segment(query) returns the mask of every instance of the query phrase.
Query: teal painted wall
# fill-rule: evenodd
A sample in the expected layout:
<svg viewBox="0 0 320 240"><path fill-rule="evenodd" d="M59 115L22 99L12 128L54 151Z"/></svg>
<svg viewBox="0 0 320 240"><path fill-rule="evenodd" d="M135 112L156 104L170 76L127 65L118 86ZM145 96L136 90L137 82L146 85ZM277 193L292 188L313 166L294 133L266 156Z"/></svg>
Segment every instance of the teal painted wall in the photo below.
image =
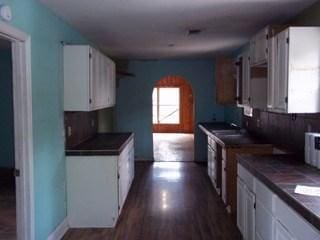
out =
<svg viewBox="0 0 320 240"><path fill-rule="evenodd" d="M1 50L0 53L0 127L1 131L0 142L0 167L11 168L15 167L14 158L14 138L13 115L13 95L12 88L12 60L11 49L6 50Z"/></svg>
<svg viewBox="0 0 320 240"><path fill-rule="evenodd" d="M44 240L57 226L66 216L66 196L65 173L65 163L63 129L63 49L60 41L80 44L88 42L81 35L66 24L36 0L0 0L0 4L5 3L12 7L13 16L12 25L25 32L31 36L32 72L32 91L34 151L34 173L35 195L35 226L36 240Z"/></svg>
<svg viewBox="0 0 320 240"><path fill-rule="evenodd" d="M179 75L188 80L192 87L195 101L195 123L207 121L218 120L224 120L224 107L215 104L215 98L214 94L215 90L214 81L214 61L210 59L203 60L173 60L151 61L131 61L129 65L129 72L135 74L135 78L127 78L120 80L120 84L117 90L117 101L115 111L115 131L133 131L135 135L135 152L137 159L146 160L153 160L152 135L152 91L156 82L162 78L169 75ZM206 138L195 125L195 149L197 160L202 160L206 159Z"/></svg>

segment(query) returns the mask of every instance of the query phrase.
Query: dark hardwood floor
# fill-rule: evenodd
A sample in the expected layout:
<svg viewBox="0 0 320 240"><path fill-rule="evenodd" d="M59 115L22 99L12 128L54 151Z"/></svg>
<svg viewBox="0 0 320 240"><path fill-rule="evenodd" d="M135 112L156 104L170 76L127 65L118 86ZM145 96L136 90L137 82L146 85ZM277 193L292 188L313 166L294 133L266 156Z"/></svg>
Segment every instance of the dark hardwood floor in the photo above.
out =
<svg viewBox="0 0 320 240"><path fill-rule="evenodd" d="M69 230L63 239L66 240L107 240L111 239L120 240L192 240L234 240L241 239L240 235L235 225L227 214L221 200L214 191L209 179L207 176L205 167L196 163L176 162L158 162L154 163L136 163L136 172L134 181L121 215L115 229L73 229Z"/></svg>
<svg viewBox="0 0 320 240"><path fill-rule="evenodd" d="M0 240L16 240L16 206L15 191L15 187L14 178L12 173L12 169L6 169L0 168Z"/></svg>

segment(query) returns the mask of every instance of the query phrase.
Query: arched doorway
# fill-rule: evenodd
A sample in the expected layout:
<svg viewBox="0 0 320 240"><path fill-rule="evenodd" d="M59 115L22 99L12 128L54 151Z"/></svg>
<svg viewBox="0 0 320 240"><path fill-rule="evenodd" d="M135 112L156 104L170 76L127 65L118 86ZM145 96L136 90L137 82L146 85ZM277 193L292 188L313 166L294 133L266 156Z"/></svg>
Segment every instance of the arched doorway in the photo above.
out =
<svg viewBox="0 0 320 240"><path fill-rule="evenodd" d="M194 138L193 134L194 130L194 97L191 85L189 84L187 80L180 76L168 76L159 80L155 85L153 89L152 99L153 125L154 161L194 161Z"/></svg>

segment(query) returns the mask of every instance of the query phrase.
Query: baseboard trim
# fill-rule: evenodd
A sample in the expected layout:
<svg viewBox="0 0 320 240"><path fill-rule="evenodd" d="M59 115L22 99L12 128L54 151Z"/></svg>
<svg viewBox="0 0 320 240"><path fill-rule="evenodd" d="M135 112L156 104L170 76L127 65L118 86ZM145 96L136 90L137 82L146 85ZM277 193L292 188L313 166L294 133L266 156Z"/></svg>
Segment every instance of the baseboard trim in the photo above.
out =
<svg viewBox="0 0 320 240"><path fill-rule="evenodd" d="M49 236L47 239L48 240L61 240L67 231L68 231L69 227L68 221L66 217L57 227Z"/></svg>

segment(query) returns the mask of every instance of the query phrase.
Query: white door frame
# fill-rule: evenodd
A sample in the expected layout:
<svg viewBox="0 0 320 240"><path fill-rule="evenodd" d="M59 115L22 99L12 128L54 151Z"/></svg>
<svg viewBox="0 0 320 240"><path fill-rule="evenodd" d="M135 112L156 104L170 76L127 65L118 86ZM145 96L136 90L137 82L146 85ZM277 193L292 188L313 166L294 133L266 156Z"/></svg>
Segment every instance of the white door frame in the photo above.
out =
<svg viewBox="0 0 320 240"><path fill-rule="evenodd" d="M32 95L31 72L31 41L30 36L19 30L3 22L0 22L0 36L12 42L13 83L14 127L15 161L15 168L20 171L20 177L16 177L16 195L17 229L17 240L34 240L34 192L33 169L33 138L32 115Z"/></svg>

